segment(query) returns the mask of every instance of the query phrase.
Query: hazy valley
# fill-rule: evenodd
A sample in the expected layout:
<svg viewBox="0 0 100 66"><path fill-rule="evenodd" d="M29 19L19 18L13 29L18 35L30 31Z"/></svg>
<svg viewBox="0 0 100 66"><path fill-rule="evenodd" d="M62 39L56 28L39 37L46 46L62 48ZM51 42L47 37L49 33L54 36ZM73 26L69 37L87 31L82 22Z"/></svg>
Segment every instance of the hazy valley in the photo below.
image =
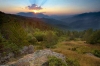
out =
<svg viewBox="0 0 100 66"><path fill-rule="evenodd" d="M71 16L58 16L54 15L54 17L52 16L45 15L41 13L37 13L37 14L30 12L32 13L18 13L18 15L29 17L36 17L41 19L45 22L52 25L56 26L63 29L78 30L84 30L92 28L93 29L100 29L100 19L99 21L100 17L100 12L94 12L79 14ZM57 19L58 18L60 19Z"/></svg>

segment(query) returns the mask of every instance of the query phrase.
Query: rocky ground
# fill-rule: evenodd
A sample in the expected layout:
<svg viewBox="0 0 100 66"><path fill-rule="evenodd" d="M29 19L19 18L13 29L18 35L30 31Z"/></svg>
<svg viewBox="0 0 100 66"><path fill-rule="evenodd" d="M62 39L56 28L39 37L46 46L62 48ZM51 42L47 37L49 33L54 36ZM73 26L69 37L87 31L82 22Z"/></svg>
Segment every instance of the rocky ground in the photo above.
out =
<svg viewBox="0 0 100 66"><path fill-rule="evenodd" d="M48 56L54 56L60 59L62 59L62 60L66 65L67 66L67 63L65 61L65 56L62 54L54 52L48 49L43 49L45 50L39 50L31 54L29 54L27 55L15 62L10 63L9 66L45 66L45 62L46 64L48 60Z"/></svg>

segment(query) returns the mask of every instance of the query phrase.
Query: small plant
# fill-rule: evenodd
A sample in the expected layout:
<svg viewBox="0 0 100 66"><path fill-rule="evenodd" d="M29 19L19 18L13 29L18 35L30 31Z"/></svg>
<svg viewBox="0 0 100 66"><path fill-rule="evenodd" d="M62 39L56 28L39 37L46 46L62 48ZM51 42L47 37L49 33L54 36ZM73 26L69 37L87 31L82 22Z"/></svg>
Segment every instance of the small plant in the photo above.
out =
<svg viewBox="0 0 100 66"><path fill-rule="evenodd" d="M100 57L100 50L94 50L93 53L95 56Z"/></svg>
<svg viewBox="0 0 100 66"><path fill-rule="evenodd" d="M34 45L36 44L37 40L35 37L31 36L28 37L28 42Z"/></svg>
<svg viewBox="0 0 100 66"><path fill-rule="evenodd" d="M49 58L48 62L48 66L66 66L66 65L62 60L57 58L53 56L51 57L47 57Z"/></svg>
<svg viewBox="0 0 100 66"><path fill-rule="evenodd" d="M80 66L79 62L75 59L68 58L67 60L66 58L66 62L68 63L68 66Z"/></svg>
<svg viewBox="0 0 100 66"><path fill-rule="evenodd" d="M76 51L77 48L75 47L71 49L73 50L71 51Z"/></svg>

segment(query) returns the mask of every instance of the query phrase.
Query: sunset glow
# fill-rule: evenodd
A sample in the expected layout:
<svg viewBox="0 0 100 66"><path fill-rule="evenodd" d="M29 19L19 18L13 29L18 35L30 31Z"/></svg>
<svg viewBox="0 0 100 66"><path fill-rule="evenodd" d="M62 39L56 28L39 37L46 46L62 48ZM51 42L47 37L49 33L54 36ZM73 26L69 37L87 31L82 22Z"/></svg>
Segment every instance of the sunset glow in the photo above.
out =
<svg viewBox="0 0 100 66"><path fill-rule="evenodd" d="M33 10L34 13L39 13L39 11L37 10Z"/></svg>
<svg viewBox="0 0 100 66"><path fill-rule="evenodd" d="M28 12L41 13L45 13L47 15L63 15L78 14L87 12L91 12L100 11L100 6L99 8L100 4L100 0L95 0L97 1L93 0L58 0L60 1L56 0L25 0L23 3L23 0L5 0L7 1L3 0L0 0L0 10L7 13L11 13L15 14L19 12ZM9 11L8 9L9 7Z"/></svg>

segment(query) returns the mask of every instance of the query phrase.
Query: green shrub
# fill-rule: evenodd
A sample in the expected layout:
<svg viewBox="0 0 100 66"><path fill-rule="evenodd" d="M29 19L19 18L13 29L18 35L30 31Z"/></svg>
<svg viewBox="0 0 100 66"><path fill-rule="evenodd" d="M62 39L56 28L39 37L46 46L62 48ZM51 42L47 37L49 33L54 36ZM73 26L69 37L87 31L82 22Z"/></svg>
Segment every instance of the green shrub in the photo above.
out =
<svg viewBox="0 0 100 66"><path fill-rule="evenodd" d="M34 45L36 44L37 40L34 36L28 36L28 42Z"/></svg>
<svg viewBox="0 0 100 66"><path fill-rule="evenodd" d="M86 39L87 43L94 44L99 44L100 42L100 37L99 33L100 35L100 30L96 30L98 31L95 31L89 36L88 37L87 41Z"/></svg>
<svg viewBox="0 0 100 66"><path fill-rule="evenodd" d="M7 50L5 51L16 53L20 52L19 51L20 47L13 43L6 42L5 45L5 47L3 47Z"/></svg>
<svg viewBox="0 0 100 66"><path fill-rule="evenodd" d="M66 41L68 39L64 36L63 36L59 37L58 43L59 42Z"/></svg>
<svg viewBox="0 0 100 66"><path fill-rule="evenodd" d="M11 43L4 38L3 37L1 33L0 34L0 53L5 54L3 56L10 52L17 53L19 49L19 46L15 45L17 44Z"/></svg>
<svg viewBox="0 0 100 66"><path fill-rule="evenodd" d="M57 44L58 36L57 38L56 32L51 30L47 31L42 31L38 29L39 30L36 30L33 34L33 35L36 39L38 42L35 44L42 46L46 48L54 48L55 46L53 45ZM32 43L32 40L31 41ZM39 42L41 43L38 43Z"/></svg>
<svg viewBox="0 0 100 66"><path fill-rule="evenodd" d="M10 23L5 23L3 24L1 29L2 31L3 37L11 43L14 43L18 45L19 46L23 46L28 45L27 34L24 29L19 23L15 22L8 22Z"/></svg>
<svg viewBox="0 0 100 66"><path fill-rule="evenodd" d="M49 65L47 66L66 66L66 65L62 60L57 58L53 56L51 57L49 57L48 63Z"/></svg>
<svg viewBox="0 0 100 66"><path fill-rule="evenodd" d="M39 31L34 33L34 37L36 38L38 42L40 42L44 40L44 33L40 31L39 33Z"/></svg>
<svg viewBox="0 0 100 66"><path fill-rule="evenodd" d="M93 53L95 56L100 57L100 50L94 50Z"/></svg>
<svg viewBox="0 0 100 66"><path fill-rule="evenodd" d="M12 52L17 55L17 54L19 51L20 48L22 48L13 43L11 43L6 40L7 41L5 41L1 43L0 44L1 49L0 47L0 54L1 52L2 56L4 56L11 52L12 54ZM2 47L1 48L1 46L2 46Z"/></svg>
<svg viewBox="0 0 100 66"><path fill-rule="evenodd" d="M45 35L45 36L44 40L46 44L46 48L54 48L54 45L58 44L57 43L58 38L55 32L51 31L47 31Z"/></svg>

